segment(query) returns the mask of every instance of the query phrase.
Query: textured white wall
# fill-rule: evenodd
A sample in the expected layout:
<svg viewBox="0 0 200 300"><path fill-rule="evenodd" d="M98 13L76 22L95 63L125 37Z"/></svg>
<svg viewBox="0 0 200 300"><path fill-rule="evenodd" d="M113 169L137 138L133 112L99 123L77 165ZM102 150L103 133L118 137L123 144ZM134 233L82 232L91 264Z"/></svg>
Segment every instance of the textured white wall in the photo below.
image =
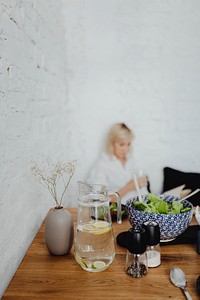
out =
<svg viewBox="0 0 200 300"><path fill-rule="evenodd" d="M64 60L65 56L64 50L64 34L60 12L60 5L59 1L50 0L46 1L22 0L7 0L0 3L0 137L0 297L20 262L46 214L47 210L54 205L48 193L34 181L30 169L32 161L41 161L47 157L54 159L65 159L66 149L65 123L67 116L65 102L66 102L65 65Z"/></svg>
<svg viewBox="0 0 200 300"><path fill-rule="evenodd" d="M115 122L122 121L127 123L135 132L134 153L141 163L143 170L150 175L152 191L161 192L163 180L163 166L170 166L185 171L200 171L200 120L199 116L200 106L200 87L199 83L200 73L200 62L199 58L200 48L200 2L196 0L84 0L63 0L67 47L66 52L68 73L69 99L70 110L68 116L69 125L67 131L69 138L69 153L80 160L78 178L83 179L99 153L103 138L109 127Z"/></svg>
<svg viewBox="0 0 200 300"><path fill-rule="evenodd" d="M65 50L63 26L60 1L10 0L2 0L0 6L0 146L0 297L28 248L49 207L54 206L47 192L34 181L30 172L31 161L39 161L46 157L67 161L78 158L79 163L76 175L65 198L65 206L76 206L77 194L77 180L85 178L89 169L99 154L104 136L110 126L117 121L124 121L134 129L136 137L134 145L135 155L140 159L144 171L149 174L154 192L160 191L162 184L162 167L168 165L184 170L193 171L200 171L199 151L200 147L199 137L200 123L199 115L200 103L199 99L200 91L199 81L200 73L199 53L200 49L200 2L196 0L153 0L62 0L66 43Z"/></svg>

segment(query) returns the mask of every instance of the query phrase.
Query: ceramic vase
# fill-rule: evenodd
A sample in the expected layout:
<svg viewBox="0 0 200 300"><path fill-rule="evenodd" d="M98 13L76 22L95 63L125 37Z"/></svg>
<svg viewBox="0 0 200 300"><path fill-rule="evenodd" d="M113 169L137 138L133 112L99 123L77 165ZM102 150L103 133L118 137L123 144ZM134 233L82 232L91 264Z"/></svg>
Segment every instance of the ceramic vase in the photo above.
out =
<svg viewBox="0 0 200 300"><path fill-rule="evenodd" d="M72 214L68 211L62 207L57 208L55 207L50 210L47 215L45 221L45 239L46 245L50 253L54 255L65 255L69 253L71 249L73 243L74 237L74 231Z"/></svg>

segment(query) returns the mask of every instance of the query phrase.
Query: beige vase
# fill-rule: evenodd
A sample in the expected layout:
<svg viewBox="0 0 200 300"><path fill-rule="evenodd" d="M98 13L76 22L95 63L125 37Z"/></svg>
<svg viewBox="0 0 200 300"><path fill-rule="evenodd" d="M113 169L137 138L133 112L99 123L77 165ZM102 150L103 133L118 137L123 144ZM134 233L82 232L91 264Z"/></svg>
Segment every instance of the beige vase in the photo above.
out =
<svg viewBox="0 0 200 300"><path fill-rule="evenodd" d="M45 222L45 239L46 245L50 253L54 255L65 255L69 253L71 249L73 243L74 237L74 231L72 214L68 211L62 207L60 208L54 208L49 211L46 217Z"/></svg>

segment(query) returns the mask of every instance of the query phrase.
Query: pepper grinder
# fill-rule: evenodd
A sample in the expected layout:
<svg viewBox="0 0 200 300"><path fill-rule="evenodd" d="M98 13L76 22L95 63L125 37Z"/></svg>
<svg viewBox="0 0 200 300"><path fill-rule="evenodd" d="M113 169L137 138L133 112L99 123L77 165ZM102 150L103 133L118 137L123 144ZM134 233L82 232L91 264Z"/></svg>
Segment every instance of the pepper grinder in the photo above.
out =
<svg viewBox="0 0 200 300"><path fill-rule="evenodd" d="M145 229L147 236L147 253L148 267L156 267L160 265L161 264L161 260L160 241L160 231L159 224L156 222L152 221L148 221L144 223L142 227Z"/></svg>
<svg viewBox="0 0 200 300"><path fill-rule="evenodd" d="M131 228L128 232L127 237L127 250L125 266L125 271L129 276L138 278L143 276L147 274L148 269L147 262L146 247L147 249L147 239L145 230L142 227L138 229Z"/></svg>

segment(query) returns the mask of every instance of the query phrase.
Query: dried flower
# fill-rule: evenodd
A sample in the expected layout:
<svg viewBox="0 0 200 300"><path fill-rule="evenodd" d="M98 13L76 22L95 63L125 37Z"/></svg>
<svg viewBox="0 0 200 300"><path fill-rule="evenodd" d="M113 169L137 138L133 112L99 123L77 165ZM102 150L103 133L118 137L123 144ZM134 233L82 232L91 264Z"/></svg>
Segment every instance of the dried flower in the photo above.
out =
<svg viewBox="0 0 200 300"><path fill-rule="evenodd" d="M68 163L58 162L55 165L51 164L47 161L46 161L43 167L39 167L36 163L32 168L32 172L35 177L37 182L38 182L46 188L47 188L56 203L56 207L58 208L62 207L62 205L63 197L68 187L76 168L77 161L72 161ZM62 192L60 193L58 192L59 188L61 188ZM65 175L67 174L68 176Z"/></svg>

